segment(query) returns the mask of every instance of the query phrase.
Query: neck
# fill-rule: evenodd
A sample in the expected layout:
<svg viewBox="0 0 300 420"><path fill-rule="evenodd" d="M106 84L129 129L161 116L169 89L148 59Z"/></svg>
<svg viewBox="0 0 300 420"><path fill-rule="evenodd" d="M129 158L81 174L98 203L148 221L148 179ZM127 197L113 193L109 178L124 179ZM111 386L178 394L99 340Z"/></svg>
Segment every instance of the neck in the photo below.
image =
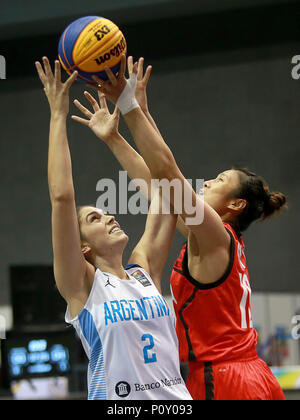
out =
<svg viewBox="0 0 300 420"><path fill-rule="evenodd" d="M222 216L221 218L224 223L227 223L231 225L235 232L238 237L240 237L242 235L238 225L236 219L232 217L224 217Z"/></svg>
<svg viewBox="0 0 300 420"><path fill-rule="evenodd" d="M223 222L226 223L234 223L234 217L231 216L233 215L229 212L225 213L220 216Z"/></svg>
<svg viewBox="0 0 300 420"><path fill-rule="evenodd" d="M114 254L113 258L96 256L94 263L94 266L100 269L101 271L109 273L114 275L121 279L127 279L128 277L122 263L122 257L116 257Z"/></svg>

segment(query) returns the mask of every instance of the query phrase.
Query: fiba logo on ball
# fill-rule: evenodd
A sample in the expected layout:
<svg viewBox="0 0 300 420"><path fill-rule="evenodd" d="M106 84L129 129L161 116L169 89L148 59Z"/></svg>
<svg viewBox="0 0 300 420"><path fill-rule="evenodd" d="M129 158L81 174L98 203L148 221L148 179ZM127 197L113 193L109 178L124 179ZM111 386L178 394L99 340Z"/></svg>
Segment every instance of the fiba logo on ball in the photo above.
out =
<svg viewBox="0 0 300 420"><path fill-rule="evenodd" d="M124 36L116 24L105 18L97 16L85 16L74 21L65 29L60 38L58 48L58 56L62 66L70 76L73 71L78 71L78 80L84 82L95 83L92 77L96 75L102 79L107 80L107 75L104 69L106 66L110 68L112 72L116 74L120 68L120 62L122 55L126 53L127 48L126 41Z"/></svg>
<svg viewBox="0 0 300 420"><path fill-rule="evenodd" d="M117 383L115 387L115 391L118 396L122 398L126 397L130 394L131 390L130 384L124 381L121 381Z"/></svg>

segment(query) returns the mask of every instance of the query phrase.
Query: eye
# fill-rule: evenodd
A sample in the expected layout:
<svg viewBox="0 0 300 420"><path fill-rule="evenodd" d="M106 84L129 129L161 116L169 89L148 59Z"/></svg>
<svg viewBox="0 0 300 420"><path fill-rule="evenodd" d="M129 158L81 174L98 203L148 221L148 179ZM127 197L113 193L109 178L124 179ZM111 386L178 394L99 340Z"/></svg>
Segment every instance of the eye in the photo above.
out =
<svg viewBox="0 0 300 420"><path fill-rule="evenodd" d="M90 217L90 222L93 223L95 221L100 220L100 215L94 214Z"/></svg>

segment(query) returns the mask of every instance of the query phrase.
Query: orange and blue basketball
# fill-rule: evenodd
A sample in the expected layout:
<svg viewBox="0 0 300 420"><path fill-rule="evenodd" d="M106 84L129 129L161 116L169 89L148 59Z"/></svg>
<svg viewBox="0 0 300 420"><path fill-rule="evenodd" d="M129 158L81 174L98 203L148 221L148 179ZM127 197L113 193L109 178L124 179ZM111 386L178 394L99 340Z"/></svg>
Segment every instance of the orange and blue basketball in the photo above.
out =
<svg viewBox="0 0 300 420"><path fill-rule="evenodd" d="M107 65L116 75L120 68L120 61L123 54L126 54L127 47L125 37L117 26L111 21L105 18L97 16L86 16L73 21L64 31L61 36L59 41L58 52L59 59L63 68L70 74L75 71L78 71L78 80L95 83L91 76L96 75L102 79L107 81L107 75L104 69Z"/></svg>

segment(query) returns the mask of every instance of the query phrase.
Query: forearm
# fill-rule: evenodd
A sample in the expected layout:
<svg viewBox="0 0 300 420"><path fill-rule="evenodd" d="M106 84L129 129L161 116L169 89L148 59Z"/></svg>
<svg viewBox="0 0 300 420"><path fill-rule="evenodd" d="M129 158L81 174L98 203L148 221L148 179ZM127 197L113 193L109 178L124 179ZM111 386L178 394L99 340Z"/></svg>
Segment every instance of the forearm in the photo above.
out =
<svg viewBox="0 0 300 420"><path fill-rule="evenodd" d="M123 116L133 137L138 149L142 156L151 173L151 177L154 179L159 179L163 178L174 179L173 175L176 171L177 166L175 160L171 151L164 141L159 132L151 123L140 108L136 108Z"/></svg>
<svg viewBox="0 0 300 420"><path fill-rule="evenodd" d="M176 229L186 238L188 237L188 233L189 231L187 226L186 226L184 221L180 215L177 220ZM143 112L146 117L152 126L157 132L161 137L161 134L152 116L149 111L148 106L144 107L140 105ZM145 166L150 179L148 182L148 186L150 185L151 179L151 174L144 160L135 150L131 148L136 155L140 158L143 163L143 166ZM150 191L149 187L147 191ZM151 201L151 197L147 197L150 199Z"/></svg>
<svg viewBox="0 0 300 420"><path fill-rule="evenodd" d="M124 170L127 171L128 175L131 179L143 179L147 184L147 190L144 195L147 195L149 200L151 200L151 173L144 160L135 149L131 147L127 141L121 136L116 136L106 143ZM179 216L177 223L177 228L186 238L187 236L188 230L184 223L183 219Z"/></svg>
<svg viewBox="0 0 300 420"><path fill-rule="evenodd" d="M141 179L147 183L147 187L151 185L151 173L144 160L128 142L120 135L115 135L106 143L124 170L127 171L128 175L131 179Z"/></svg>
<svg viewBox="0 0 300 420"><path fill-rule="evenodd" d="M66 116L62 115L51 115L50 124L49 139L48 162L48 182L51 201L69 198L74 196L74 189L72 175L72 170L71 159L67 136L66 120Z"/></svg>
<svg viewBox="0 0 300 420"><path fill-rule="evenodd" d="M147 191L143 192L151 201L151 174L149 169L141 155L119 134L112 137L107 143L108 146L120 164L123 169L127 172L130 179L141 179L145 181L147 185ZM147 119L152 126L157 132L160 136L159 130L148 109L142 109L142 110Z"/></svg>
<svg viewBox="0 0 300 420"><path fill-rule="evenodd" d="M142 110L144 114L152 126L157 132L159 135L160 133L160 132L153 118L148 109L149 108L145 109L142 108Z"/></svg>
<svg viewBox="0 0 300 420"><path fill-rule="evenodd" d="M139 151L141 154L146 164L150 170L152 179L166 179L170 181L175 179L179 179L181 183L183 192L185 190L187 181L184 178L178 167L171 151L160 134L143 113L140 108L137 108L124 115L125 120L132 134ZM181 206L177 196L177 198L171 194L170 195L171 204L179 211L179 215L177 223L177 228L186 238L188 234L188 229L185 224L185 194L181 194ZM192 204L195 209L195 194L192 199ZM178 208L178 203L181 207Z"/></svg>

